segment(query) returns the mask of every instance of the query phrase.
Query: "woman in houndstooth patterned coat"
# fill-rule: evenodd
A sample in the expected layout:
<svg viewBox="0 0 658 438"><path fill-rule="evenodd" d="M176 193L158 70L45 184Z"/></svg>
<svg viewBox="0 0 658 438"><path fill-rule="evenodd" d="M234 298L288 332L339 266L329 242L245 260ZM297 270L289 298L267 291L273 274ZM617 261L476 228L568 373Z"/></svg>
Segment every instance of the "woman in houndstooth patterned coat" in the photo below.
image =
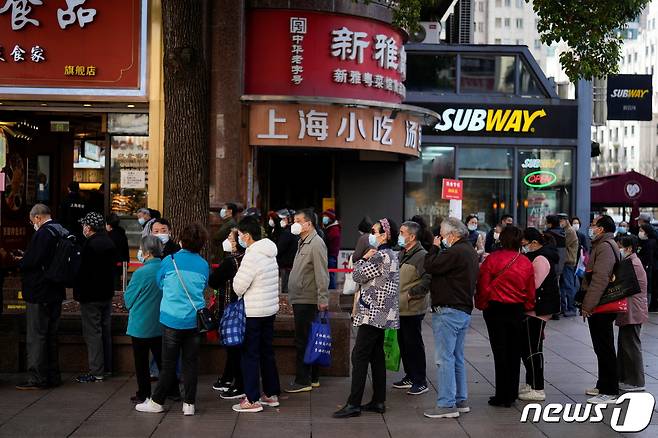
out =
<svg viewBox="0 0 658 438"><path fill-rule="evenodd" d="M383 346L385 329L399 329L399 264L397 256L392 249L396 244L398 235L397 225L385 217L374 224L369 239L370 246L378 249L371 249L354 266L353 278L362 288L354 323L358 330L352 353L352 377L351 392L346 405L333 415L337 418L345 418L360 415L361 410L381 413L385 411L386 372ZM360 406L367 378L368 364L372 367L373 398L370 403Z"/></svg>

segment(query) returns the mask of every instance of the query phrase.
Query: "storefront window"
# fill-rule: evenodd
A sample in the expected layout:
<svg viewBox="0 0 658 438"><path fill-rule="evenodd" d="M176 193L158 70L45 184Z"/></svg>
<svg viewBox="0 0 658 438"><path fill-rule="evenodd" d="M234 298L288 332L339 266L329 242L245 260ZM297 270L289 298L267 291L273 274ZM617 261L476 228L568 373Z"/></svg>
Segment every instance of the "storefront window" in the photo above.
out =
<svg viewBox="0 0 658 438"><path fill-rule="evenodd" d="M477 214L482 227L485 231L499 222L502 215L513 211L512 200L513 165L513 149L479 148L460 148L457 155L458 173L457 177L464 181L463 199L462 208L464 217L470 214Z"/></svg>
<svg viewBox="0 0 658 438"><path fill-rule="evenodd" d="M461 71L460 88L462 93L495 93L514 94L514 87L515 57L511 56L497 56L478 55L474 56L461 56Z"/></svg>
<svg viewBox="0 0 658 438"><path fill-rule="evenodd" d="M408 91L439 92L450 92L454 93L456 90L456 55L417 55L409 54L407 62L407 77L405 83Z"/></svg>
<svg viewBox="0 0 658 438"><path fill-rule="evenodd" d="M73 152L74 156L73 163L74 171L73 180L79 183L81 193L87 200L87 207L89 210L103 213L105 210L104 196L105 190L104 184L105 179L104 176L106 157L106 145L104 140L82 139L74 141L74 147Z"/></svg>
<svg viewBox="0 0 658 438"><path fill-rule="evenodd" d="M148 179L149 137L143 136L111 136L112 145L111 156L111 202L110 211L120 216L128 232L131 246L139 246L138 238L141 231L133 217L139 208L147 207Z"/></svg>
<svg viewBox="0 0 658 438"><path fill-rule="evenodd" d="M449 201L441 199L442 178L454 178L454 148L446 146L423 146L420 158L406 162L405 179L405 219L411 218L415 215L421 215L431 227L437 224L444 218L448 216L449 208Z"/></svg>
<svg viewBox="0 0 658 438"><path fill-rule="evenodd" d="M520 223L529 227L535 227L541 230L546 227L546 215L561 213L571 214L572 173L573 163L571 150L561 149L557 150L549 149L533 149L529 150L520 150L518 167L519 177L519 205L518 214Z"/></svg>
<svg viewBox="0 0 658 438"><path fill-rule="evenodd" d="M525 62L520 62L520 87L519 94L523 96L533 96L542 97L544 94L538 84L537 81L531 71L527 66Z"/></svg>

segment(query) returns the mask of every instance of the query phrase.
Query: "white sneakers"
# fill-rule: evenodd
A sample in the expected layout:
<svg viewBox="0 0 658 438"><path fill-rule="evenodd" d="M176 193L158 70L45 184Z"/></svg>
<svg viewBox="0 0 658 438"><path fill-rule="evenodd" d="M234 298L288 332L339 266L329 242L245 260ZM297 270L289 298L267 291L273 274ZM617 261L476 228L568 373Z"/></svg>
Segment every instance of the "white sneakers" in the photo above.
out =
<svg viewBox="0 0 658 438"><path fill-rule="evenodd" d="M263 407L259 401L253 402L255 403L250 403L248 399L245 397L240 404L232 405L232 409L237 412L254 413L263 411Z"/></svg>
<svg viewBox="0 0 658 438"><path fill-rule="evenodd" d="M519 393L518 398L523 401L544 401L546 398L545 391L543 390L532 390L524 392L523 393Z"/></svg>
<svg viewBox="0 0 658 438"><path fill-rule="evenodd" d="M148 398L142 403L136 405L135 407L136 411L148 413L160 413L164 412L163 406L153 401L152 399Z"/></svg>
<svg viewBox="0 0 658 438"><path fill-rule="evenodd" d="M150 398L141 403L135 406L136 411L147 413L160 413L164 412L164 406L155 402ZM193 404L183 403L182 410L183 415L188 416L195 415L195 405Z"/></svg>
<svg viewBox="0 0 658 438"><path fill-rule="evenodd" d="M593 388L589 388L585 390L585 394L591 396L597 396L599 395L599 391L598 388L594 387Z"/></svg>
<svg viewBox="0 0 658 438"><path fill-rule="evenodd" d="M259 401L261 405L266 406L272 407L276 407L280 406L280 403L277 395L270 396L266 396L264 393L260 398Z"/></svg>
<svg viewBox="0 0 658 438"><path fill-rule="evenodd" d="M612 404L616 403L617 397L618 396L611 395L601 394L594 397L589 398L586 402L593 404Z"/></svg>
<svg viewBox="0 0 658 438"><path fill-rule="evenodd" d="M532 389L532 387L531 386L527 384L524 384L519 387L518 394L520 396L522 394L530 392Z"/></svg>
<svg viewBox="0 0 658 438"><path fill-rule="evenodd" d="M195 405L186 403L183 402L182 408L182 412L184 416L191 416L195 415Z"/></svg>

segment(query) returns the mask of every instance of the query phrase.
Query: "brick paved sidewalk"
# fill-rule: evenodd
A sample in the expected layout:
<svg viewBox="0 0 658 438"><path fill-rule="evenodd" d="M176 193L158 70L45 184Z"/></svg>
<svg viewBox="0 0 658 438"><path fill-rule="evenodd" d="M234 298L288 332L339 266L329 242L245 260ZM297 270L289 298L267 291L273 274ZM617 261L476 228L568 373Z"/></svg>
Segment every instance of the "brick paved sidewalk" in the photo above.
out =
<svg viewBox="0 0 658 438"><path fill-rule="evenodd" d="M413 398L400 390L388 390L387 413L383 415L364 413L360 418L333 420L330 414L347 399L350 378L327 378L322 380L322 387L311 393L283 396L280 409L270 408L260 414L236 414L231 409L232 402L220 400L210 387L216 376L200 376L196 417L182 417L180 403L169 404L166 414L143 414L135 412L129 398L137 389L133 376L119 376L102 383L75 384L70 377L62 387L49 391L17 391L12 387L21 377L14 375L0 376L0 437L42 436L53 437L192 437L201 436L224 437L266 436L271 437L390 437L417 438L442 436L451 438L470 437L558 437L576 436L580 438L619 436L605 423L589 424L541 423L536 425L519 423L524 403L518 402L512 409L494 408L487 405L488 397L493 394L493 365L484 322L480 314L475 314L467 340L468 380L472 412L457 419L432 420L422 417L423 409L433 406L436 396L432 336L427 317L424 328L431 392ZM572 318L549 322L546 341L546 381L547 403L583 403L586 399L583 390L595 382L596 364L586 324L580 319ZM642 331L648 391L658 396L658 315L653 315ZM643 433L627 436L658 437L658 415L654 415L651 425ZM391 383L399 374L389 373L387 383ZM363 399L367 402L370 396L369 391ZM287 377L282 377L282 386L287 382Z"/></svg>

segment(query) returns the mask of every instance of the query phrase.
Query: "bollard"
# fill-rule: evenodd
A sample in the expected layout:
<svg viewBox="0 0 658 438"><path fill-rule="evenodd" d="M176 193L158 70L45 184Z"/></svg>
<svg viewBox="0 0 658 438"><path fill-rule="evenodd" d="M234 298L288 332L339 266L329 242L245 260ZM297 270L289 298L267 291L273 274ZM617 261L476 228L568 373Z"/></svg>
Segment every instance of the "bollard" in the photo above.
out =
<svg viewBox="0 0 658 438"><path fill-rule="evenodd" d="M127 284L128 262L123 261L125 262L122 262L122 291L125 293L127 286Z"/></svg>

